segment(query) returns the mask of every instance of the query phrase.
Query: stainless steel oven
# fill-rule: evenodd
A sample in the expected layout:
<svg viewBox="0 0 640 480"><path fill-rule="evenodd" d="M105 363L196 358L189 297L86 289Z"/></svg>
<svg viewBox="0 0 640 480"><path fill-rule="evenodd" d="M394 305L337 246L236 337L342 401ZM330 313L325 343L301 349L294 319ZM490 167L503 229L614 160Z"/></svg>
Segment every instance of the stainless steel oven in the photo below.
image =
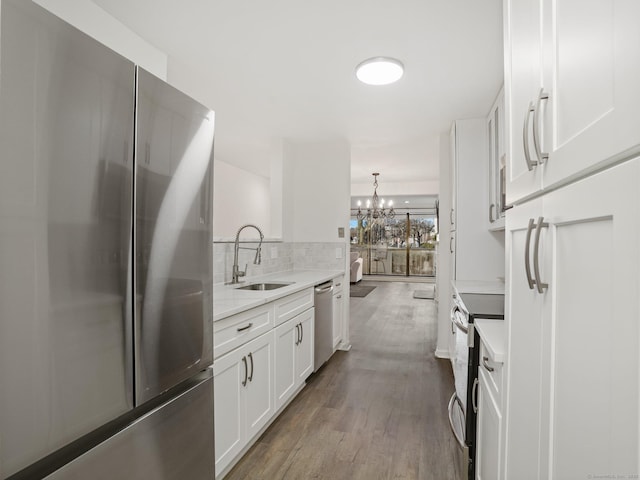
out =
<svg viewBox="0 0 640 480"><path fill-rule="evenodd" d="M460 448L460 462L463 471L467 473L463 478L474 480L475 476L475 453L476 421L477 408L476 404L478 380L479 346L480 341L477 333L474 328L474 320L478 318L504 319L504 295L464 293L454 297L454 304L451 313L451 326L456 338L455 352L452 361L455 383L455 388L448 405L449 422L454 436Z"/></svg>

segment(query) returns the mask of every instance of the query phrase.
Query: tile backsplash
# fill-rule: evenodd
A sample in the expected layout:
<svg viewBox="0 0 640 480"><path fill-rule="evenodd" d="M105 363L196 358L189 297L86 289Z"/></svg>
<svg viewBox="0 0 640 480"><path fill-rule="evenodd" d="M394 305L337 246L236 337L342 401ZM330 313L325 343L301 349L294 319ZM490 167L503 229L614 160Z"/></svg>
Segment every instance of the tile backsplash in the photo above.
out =
<svg viewBox="0 0 640 480"><path fill-rule="evenodd" d="M301 270L326 269L337 270L344 270L346 250L346 243L338 242L327 243L323 242L267 242L262 245L261 263L257 265L253 264L257 242L244 242L240 244L238 265L242 271L247 264L247 278L296 269ZM234 242L229 242L213 243L214 283L223 283L231 280L234 251Z"/></svg>

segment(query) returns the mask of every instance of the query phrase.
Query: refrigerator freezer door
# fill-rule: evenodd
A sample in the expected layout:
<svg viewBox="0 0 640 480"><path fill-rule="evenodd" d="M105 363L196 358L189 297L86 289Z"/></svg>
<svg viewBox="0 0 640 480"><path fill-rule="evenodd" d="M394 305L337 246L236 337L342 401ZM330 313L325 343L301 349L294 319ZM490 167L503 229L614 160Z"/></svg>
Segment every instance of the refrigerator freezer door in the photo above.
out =
<svg viewBox="0 0 640 480"><path fill-rule="evenodd" d="M2 0L0 20L0 350L0 478L4 478L132 408L132 323L127 305L128 269L132 224L133 115L135 70L134 65L31 2Z"/></svg>
<svg viewBox="0 0 640 480"><path fill-rule="evenodd" d="M135 311L136 405L141 404L212 364L212 281L212 218L211 205L214 113L146 71L137 67L136 153L134 242L136 246L136 259L134 273L136 288L136 307Z"/></svg>
<svg viewBox="0 0 640 480"><path fill-rule="evenodd" d="M139 480L157 479L170 480L214 480L214 454L213 377L206 371L206 378L184 393L146 415L128 427L59 470L46 477L47 480L109 480L116 479Z"/></svg>

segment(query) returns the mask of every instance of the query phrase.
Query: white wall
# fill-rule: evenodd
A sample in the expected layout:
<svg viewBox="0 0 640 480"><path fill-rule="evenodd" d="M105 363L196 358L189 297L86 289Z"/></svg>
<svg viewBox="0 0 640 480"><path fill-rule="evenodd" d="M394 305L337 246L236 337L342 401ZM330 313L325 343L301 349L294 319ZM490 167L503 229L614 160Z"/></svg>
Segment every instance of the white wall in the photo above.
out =
<svg viewBox="0 0 640 480"><path fill-rule="evenodd" d="M214 239L218 240L234 238L239 227L247 223L255 224L264 232L266 237L270 238L270 232L267 230L271 224L271 187L269 178L260 176L219 160L214 160L214 193L213 216L213 231ZM257 231L247 231L247 235L257 237Z"/></svg>
<svg viewBox="0 0 640 480"><path fill-rule="evenodd" d="M441 134L439 150L440 154L440 184L439 207L440 216L439 229L439 243L437 251L438 257L437 281L438 321L438 335L435 356L442 358L449 358L448 342L450 334L450 314L449 309L451 301L450 255L449 244L451 229L449 214L451 207L451 167L450 136L448 132Z"/></svg>
<svg viewBox="0 0 640 480"><path fill-rule="evenodd" d="M348 241L350 202L350 145L345 141L339 141L302 143L284 142L284 196L285 226L286 238L295 242L331 242ZM345 238L338 238L338 227L345 228Z"/></svg>
<svg viewBox="0 0 640 480"><path fill-rule="evenodd" d="M85 0L32 0L36 3L103 44L162 79L166 81L167 73L167 55L144 40L93 2Z"/></svg>
<svg viewBox="0 0 640 480"><path fill-rule="evenodd" d="M439 180L435 180L416 182L391 182L385 181L382 173L379 178L379 185L384 188L384 196L413 195L438 195L440 191L440 184ZM370 182L366 183L353 183L351 186L351 195L355 197L358 196L371 196L373 189L373 175Z"/></svg>

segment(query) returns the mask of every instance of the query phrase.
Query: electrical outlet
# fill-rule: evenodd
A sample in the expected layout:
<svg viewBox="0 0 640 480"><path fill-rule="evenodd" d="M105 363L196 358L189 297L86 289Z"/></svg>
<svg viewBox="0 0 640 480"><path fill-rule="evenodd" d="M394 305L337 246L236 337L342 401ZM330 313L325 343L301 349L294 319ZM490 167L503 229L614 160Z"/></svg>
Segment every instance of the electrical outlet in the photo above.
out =
<svg viewBox="0 0 640 480"><path fill-rule="evenodd" d="M342 248L336 248L335 254L335 258L337 259L341 259L343 257L343 253Z"/></svg>
<svg viewBox="0 0 640 480"><path fill-rule="evenodd" d="M271 259L275 259L278 258L278 250L277 246L273 246L271 249L270 255Z"/></svg>

